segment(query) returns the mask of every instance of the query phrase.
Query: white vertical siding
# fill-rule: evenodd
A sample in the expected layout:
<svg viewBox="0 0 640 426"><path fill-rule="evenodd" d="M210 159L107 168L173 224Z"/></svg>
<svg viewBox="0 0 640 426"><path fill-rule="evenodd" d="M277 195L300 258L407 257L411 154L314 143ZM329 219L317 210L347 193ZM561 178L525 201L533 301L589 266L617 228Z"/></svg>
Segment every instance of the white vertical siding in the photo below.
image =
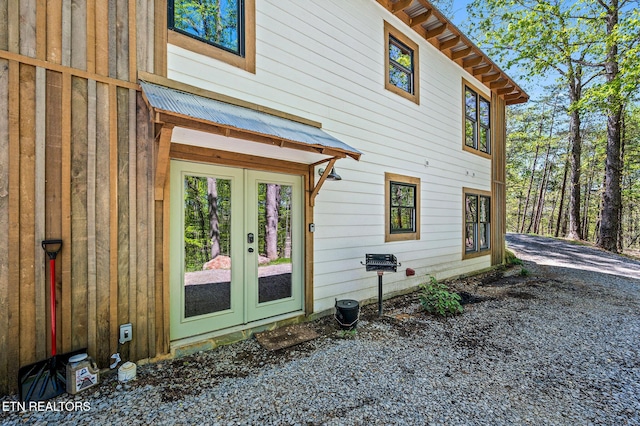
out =
<svg viewBox="0 0 640 426"><path fill-rule="evenodd" d="M313 1L264 0L256 2L256 73L252 74L218 61L169 45L168 64L170 78L321 122L324 130L364 153L359 163L347 158L336 164L343 181L325 183L316 200L315 217L315 311L331 308L334 298L366 299L377 295L377 276L360 265L366 252L394 253L402 263L401 272L384 275L385 291L394 291L417 285L431 275L441 278L467 273L490 266L490 256L462 261L462 187L491 191L491 160L462 151L462 78L474 79L372 0L317 0ZM384 172L413 176L421 178L421 241L384 243ZM384 55L383 20L387 20L419 45L420 71L420 106L384 89ZM405 277L405 267L416 269L417 277Z"/></svg>

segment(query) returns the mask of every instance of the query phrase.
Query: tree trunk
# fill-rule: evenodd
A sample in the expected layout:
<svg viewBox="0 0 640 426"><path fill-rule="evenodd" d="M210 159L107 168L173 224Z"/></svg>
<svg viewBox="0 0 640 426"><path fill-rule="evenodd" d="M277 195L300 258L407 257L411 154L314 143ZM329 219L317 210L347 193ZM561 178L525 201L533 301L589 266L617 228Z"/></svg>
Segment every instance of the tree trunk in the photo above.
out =
<svg viewBox="0 0 640 426"><path fill-rule="evenodd" d="M620 224L621 194L620 184L622 172L621 149L621 120L623 108L623 102L618 91L614 90L607 100L608 107L607 116L607 142L605 168L605 184L603 194L603 205L598 246L610 252L618 252L618 236ZM605 65L606 82L614 88L619 71L617 59L618 51L618 46L616 42L612 42L608 50ZM606 10L607 34L611 36L618 22L618 0L612 0L609 6Z"/></svg>
<svg viewBox="0 0 640 426"><path fill-rule="evenodd" d="M575 108L570 114L570 136L571 150L570 160L571 170L570 189L569 212L569 228L567 237L571 239L582 239L582 233L580 217L580 206L581 192L580 188L581 170L581 150L582 148L580 112ZM581 97L575 93L571 93L572 103L577 102ZM572 92L577 92L579 93L578 85L572 84Z"/></svg>
<svg viewBox="0 0 640 426"><path fill-rule="evenodd" d="M522 213L522 209L523 195L521 190L520 192L517 199L518 199L518 206L516 223L515 232L518 232L520 228L520 222Z"/></svg>
<svg viewBox="0 0 640 426"><path fill-rule="evenodd" d="M589 238L590 219L589 215L591 199L591 192L593 184L594 177L596 172L595 170L596 164L596 157L595 148L591 159L589 162L589 169L587 173L587 181L585 185L585 198L583 206L583 211L582 215L583 223L582 221L583 238L588 241L590 237Z"/></svg>
<svg viewBox="0 0 640 426"><path fill-rule="evenodd" d="M277 242L278 224L278 209L280 202L280 185L270 184L266 184L266 213L265 236L265 243L266 257L270 260L274 260L278 258L278 246Z"/></svg>
<svg viewBox="0 0 640 426"><path fill-rule="evenodd" d="M534 178L535 174L535 170L537 166L537 162L539 153L539 144L536 144L536 150L533 163L531 170L531 175L524 208L522 222L520 230L521 233L524 233L525 228L525 224L527 216L527 211L529 206L531 194L533 186ZM531 221L529 226L528 231L530 230L531 226Z"/></svg>
<svg viewBox="0 0 640 426"><path fill-rule="evenodd" d="M212 260L220 254L220 243L219 220L217 201L217 183L215 178L207 178L207 187L208 209L208 218L210 227L209 232L209 238L211 242L210 256Z"/></svg>
<svg viewBox="0 0 640 426"><path fill-rule="evenodd" d="M563 215L563 211L564 201L566 189L567 178L569 167L569 161L568 158L565 162L564 169L563 179L560 197L556 227L555 233L555 237L558 237L560 232Z"/></svg>
<svg viewBox="0 0 640 426"><path fill-rule="evenodd" d="M534 219L533 233L539 234L540 226L542 219L544 205L547 185L548 181L548 177L551 172L551 165L549 159L551 145L549 141L547 148L544 165L543 173L537 205L536 213Z"/></svg>

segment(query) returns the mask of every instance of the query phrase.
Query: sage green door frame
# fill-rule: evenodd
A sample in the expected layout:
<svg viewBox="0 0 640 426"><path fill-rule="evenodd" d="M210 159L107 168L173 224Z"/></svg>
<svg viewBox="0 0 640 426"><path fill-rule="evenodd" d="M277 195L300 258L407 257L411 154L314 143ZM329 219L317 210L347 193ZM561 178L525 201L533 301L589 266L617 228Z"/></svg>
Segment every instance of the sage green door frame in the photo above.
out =
<svg viewBox="0 0 640 426"><path fill-rule="evenodd" d="M212 332L290 313L302 313L304 306L304 200L301 176L182 161L172 160L170 170L170 245L169 249L170 265L170 340L176 340ZM184 236L185 214L185 180L186 176L208 177L228 180L230 184L231 210L231 261L230 307L221 311L186 317L185 276L185 245ZM291 296L265 302L259 302L259 275L258 250L255 237L253 243L249 242L248 234L258 235L258 189L260 184L290 185L292 191L291 226Z"/></svg>

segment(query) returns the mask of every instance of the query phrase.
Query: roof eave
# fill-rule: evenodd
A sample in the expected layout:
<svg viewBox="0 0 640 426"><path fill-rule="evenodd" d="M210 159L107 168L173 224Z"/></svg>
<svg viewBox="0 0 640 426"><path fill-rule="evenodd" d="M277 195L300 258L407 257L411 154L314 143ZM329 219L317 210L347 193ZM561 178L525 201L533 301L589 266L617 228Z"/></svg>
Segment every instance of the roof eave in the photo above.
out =
<svg viewBox="0 0 640 426"><path fill-rule="evenodd" d="M471 74L499 97L503 98L507 105L523 103L529 101L529 95L521 88L484 53L459 30L455 25L427 0L377 0L377 2L402 21L415 32L431 44L459 66Z"/></svg>

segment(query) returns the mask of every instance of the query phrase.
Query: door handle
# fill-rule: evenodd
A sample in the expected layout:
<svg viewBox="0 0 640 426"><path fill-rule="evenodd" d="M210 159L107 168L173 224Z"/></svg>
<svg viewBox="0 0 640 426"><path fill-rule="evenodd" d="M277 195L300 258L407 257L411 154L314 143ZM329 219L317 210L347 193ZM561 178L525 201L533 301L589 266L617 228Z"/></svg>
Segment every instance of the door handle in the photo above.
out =
<svg viewBox="0 0 640 426"><path fill-rule="evenodd" d="M254 234L252 233L248 233L247 236L247 243L251 244L252 243L254 242Z"/></svg>
<svg viewBox="0 0 640 426"><path fill-rule="evenodd" d="M254 251L254 249L250 247L249 249L248 247L248 252L251 253L255 252Z"/></svg>

